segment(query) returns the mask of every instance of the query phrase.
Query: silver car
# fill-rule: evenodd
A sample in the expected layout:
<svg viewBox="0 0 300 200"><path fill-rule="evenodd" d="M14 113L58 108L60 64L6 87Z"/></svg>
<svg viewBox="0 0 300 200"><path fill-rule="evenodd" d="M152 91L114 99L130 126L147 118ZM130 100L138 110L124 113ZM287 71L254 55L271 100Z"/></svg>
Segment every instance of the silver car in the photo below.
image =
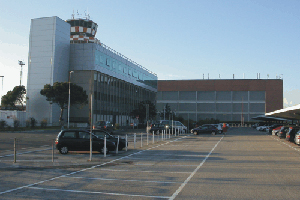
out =
<svg viewBox="0 0 300 200"><path fill-rule="evenodd" d="M298 145L300 145L300 129L295 135L294 142Z"/></svg>

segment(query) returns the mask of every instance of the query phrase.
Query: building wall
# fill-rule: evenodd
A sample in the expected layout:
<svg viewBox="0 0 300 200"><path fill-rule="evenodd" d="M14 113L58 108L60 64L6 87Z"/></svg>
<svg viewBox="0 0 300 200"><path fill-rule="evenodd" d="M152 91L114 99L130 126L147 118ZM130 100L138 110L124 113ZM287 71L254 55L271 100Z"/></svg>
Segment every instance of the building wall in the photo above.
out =
<svg viewBox="0 0 300 200"><path fill-rule="evenodd" d="M259 79L251 80L170 80L159 80L158 83L157 106L158 111L162 111L167 103L174 112L176 109L177 116L181 116L186 119L188 118L196 121L202 119L211 118L218 119L222 121L241 121L243 116L245 122L251 121L251 118L283 107L283 81L279 79L273 80L263 80Z"/></svg>
<svg viewBox="0 0 300 200"><path fill-rule="evenodd" d="M28 74L27 87L27 101L26 106L27 118L33 117L39 122L44 119L47 119L49 125L58 125L60 110L56 104L50 104L44 96L40 95L40 91L44 86L45 84L49 84L53 85L54 82L61 82L68 81L69 60L70 44L70 25L57 17L46 17L44 18L32 19L31 22L29 42Z"/></svg>
<svg viewBox="0 0 300 200"><path fill-rule="evenodd" d="M71 44L70 57L70 70L74 71L71 77L71 82L81 86L86 90L89 97L89 104L84 106L71 106L70 113L70 122L88 122L91 102L90 97L92 93L93 96L93 121L101 120L105 120L120 124L122 127L133 120L130 116L130 113L140 101L149 100L155 103L155 99L157 90L157 76L120 54L100 44L94 43L76 43Z"/></svg>

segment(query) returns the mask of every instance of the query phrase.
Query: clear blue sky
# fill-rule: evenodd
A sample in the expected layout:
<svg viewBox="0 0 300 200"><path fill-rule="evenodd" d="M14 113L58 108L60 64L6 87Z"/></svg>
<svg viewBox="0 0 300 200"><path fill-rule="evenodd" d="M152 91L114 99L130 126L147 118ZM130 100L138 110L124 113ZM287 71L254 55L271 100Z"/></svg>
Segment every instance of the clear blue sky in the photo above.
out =
<svg viewBox="0 0 300 200"><path fill-rule="evenodd" d="M26 86L27 76L30 22L34 18L57 16L64 20L70 19L74 9L84 16L84 12L88 10L92 20L98 24L98 31L96 37L105 44L157 74L159 79L199 79L208 78L208 73L210 79L232 79L234 73L235 79L256 79L259 72L261 79L274 79L279 76L283 77L285 102L288 106L300 103L299 73L300 59L300 0L174 0L110 0L86 1L80 0L64 1L50 0L52 1L36 0L26 1L16 0L12 1L0 0L0 75L5 76L1 95L5 94L20 82L20 67L17 60L23 60L26 64L23 70L23 77L22 82Z"/></svg>

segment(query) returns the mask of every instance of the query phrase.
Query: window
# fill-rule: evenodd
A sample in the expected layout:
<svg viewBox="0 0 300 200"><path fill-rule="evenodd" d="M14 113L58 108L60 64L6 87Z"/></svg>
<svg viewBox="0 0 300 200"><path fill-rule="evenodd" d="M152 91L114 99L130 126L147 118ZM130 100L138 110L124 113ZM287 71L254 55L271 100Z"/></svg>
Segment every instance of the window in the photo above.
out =
<svg viewBox="0 0 300 200"><path fill-rule="evenodd" d="M109 66L110 66L109 61L108 57L107 59L106 57L106 65Z"/></svg>
<svg viewBox="0 0 300 200"><path fill-rule="evenodd" d="M64 136L63 134L62 138L76 138L76 132L64 132Z"/></svg>
<svg viewBox="0 0 300 200"><path fill-rule="evenodd" d="M90 133L84 132L79 132L79 138L84 139L89 139L90 137Z"/></svg>

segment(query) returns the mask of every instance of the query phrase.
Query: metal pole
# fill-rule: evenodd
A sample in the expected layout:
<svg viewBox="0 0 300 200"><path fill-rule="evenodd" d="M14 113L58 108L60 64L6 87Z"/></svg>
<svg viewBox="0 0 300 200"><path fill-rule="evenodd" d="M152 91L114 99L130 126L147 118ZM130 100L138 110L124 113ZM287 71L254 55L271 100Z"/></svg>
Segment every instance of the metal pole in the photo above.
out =
<svg viewBox="0 0 300 200"><path fill-rule="evenodd" d="M54 162L54 141L56 140L52 140L52 162Z"/></svg>
<svg viewBox="0 0 300 200"><path fill-rule="evenodd" d="M16 163L16 138L14 138L14 163Z"/></svg>
<svg viewBox="0 0 300 200"><path fill-rule="evenodd" d="M91 93L91 114L90 129L90 161L92 161L92 117L93 113L92 112L93 106L92 105L93 101L92 100L93 96ZM106 149L105 152L106 154Z"/></svg>
<svg viewBox="0 0 300 200"><path fill-rule="evenodd" d="M148 139L148 135L149 135L147 131L146 135L147 133L147 145L149 145Z"/></svg>
<svg viewBox="0 0 300 200"><path fill-rule="evenodd" d="M134 133L134 150L136 147L136 133Z"/></svg>
<svg viewBox="0 0 300 200"><path fill-rule="evenodd" d="M153 145L154 143L154 132L153 130L152 142Z"/></svg>
<svg viewBox="0 0 300 200"><path fill-rule="evenodd" d="M118 154L119 141L119 135L118 137L116 149L116 154Z"/></svg>
<svg viewBox="0 0 300 200"><path fill-rule="evenodd" d="M125 141L126 145L125 143L125 149L127 152L128 146L127 147L128 140L127 135L126 133Z"/></svg>
<svg viewBox="0 0 300 200"><path fill-rule="evenodd" d="M169 140L170 138L170 128L169 130Z"/></svg>
<svg viewBox="0 0 300 200"><path fill-rule="evenodd" d="M69 74L69 89L68 104L68 127L67 127L69 130L69 123L70 109L70 86L71 74L75 71L70 71Z"/></svg>
<svg viewBox="0 0 300 200"><path fill-rule="evenodd" d="M103 152L104 150L103 154L104 152L104 157L106 157L106 134L104 137L104 145Z"/></svg>
<svg viewBox="0 0 300 200"><path fill-rule="evenodd" d="M142 134L141 132L141 149L143 147Z"/></svg>

